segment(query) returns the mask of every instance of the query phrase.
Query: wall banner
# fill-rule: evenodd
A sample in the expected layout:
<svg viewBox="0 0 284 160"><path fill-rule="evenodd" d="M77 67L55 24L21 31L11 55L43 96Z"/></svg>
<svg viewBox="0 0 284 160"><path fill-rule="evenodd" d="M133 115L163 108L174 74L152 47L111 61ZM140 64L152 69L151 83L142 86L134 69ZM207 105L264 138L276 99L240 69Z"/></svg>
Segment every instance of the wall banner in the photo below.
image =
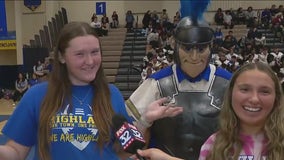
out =
<svg viewBox="0 0 284 160"><path fill-rule="evenodd" d="M16 40L0 40L0 50L16 50Z"/></svg>
<svg viewBox="0 0 284 160"><path fill-rule="evenodd" d="M41 0L24 0L24 5L32 11L35 11L41 4Z"/></svg>
<svg viewBox="0 0 284 160"><path fill-rule="evenodd" d="M0 36L7 36L7 28L6 13L5 4L5 0L3 1L4 0L0 0Z"/></svg>

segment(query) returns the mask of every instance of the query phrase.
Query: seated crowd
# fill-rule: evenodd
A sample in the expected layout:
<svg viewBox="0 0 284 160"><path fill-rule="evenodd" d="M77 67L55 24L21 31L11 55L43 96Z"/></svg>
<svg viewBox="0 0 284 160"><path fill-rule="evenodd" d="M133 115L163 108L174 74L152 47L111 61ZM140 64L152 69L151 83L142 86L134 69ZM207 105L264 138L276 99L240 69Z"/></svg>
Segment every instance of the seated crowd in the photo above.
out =
<svg viewBox="0 0 284 160"><path fill-rule="evenodd" d="M284 60L283 51L282 51L275 47L271 48L266 45L266 37L258 29L270 29L278 40L283 43L284 31L284 12L283 5L281 5L277 8L275 4L270 7L260 11L257 11L250 7L245 10L241 7L235 11L232 9L224 11L219 7L214 16L214 21L216 25L214 29L214 39L211 48L212 57L210 62L231 72L233 72L245 63L252 62L261 61L269 64L278 76L282 83L284 80ZM177 11L171 21L166 9L163 9L161 13L148 10L144 15L142 20L143 28L142 34L143 32L147 38L147 47L141 70L141 83L150 75L165 67L172 65L174 62L172 42L172 36L175 28L181 17L179 12ZM47 73L52 69L49 61L45 61L45 64L39 61L34 66L32 76L27 76L19 72L18 78L15 82L15 91L11 93L11 97L16 103L26 90L33 85L40 82ZM96 14L92 15L90 24L97 32L101 36L108 36L108 28L117 28L119 24L118 15L114 10L110 21L105 13L100 19ZM247 33L238 39L234 34L234 27L237 25L245 25L247 29ZM133 29L134 16L129 9L126 14L126 27L129 31ZM1 97L6 96L3 89L0 94ZM226 33L222 32L222 27L228 32Z"/></svg>
<svg viewBox="0 0 284 160"><path fill-rule="evenodd" d="M33 70L32 73L28 73L19 72L14 84L14 89L1 89L0 94L0 98L11 99L14 101L13 105L20 101L21 97L23 96L26 91L34 85L46 80L47 77L52 68L52 59L47 57L43 64L39 59L33 67L32 70Z"/></svg>
<svg viewBox="0 0 284 160"><path fill-rule="evenodd" d="M252 62L261 61L269 64L278 76L281 81L284 81L284 59L282 51L275 47L271 48L267 45L266 38L259 30L262 29L266 29L272 31L279 42L283 42L284 21L283 18L284 12L282 4L277 9L275 5L272 5L271 9L265 9L260 12L260 17L257 17L257 13L252 7L248 7L247 12L240 8L235 12L232 10L226 10L224 14L221 8L219 8L215 15L215 22L216 26L215 30L213 43L211 47L212 58L210 62L231 72L233 72L245 63ZM174 51L171 45L172 36L176 25L181 18L178 11L171 22L165 8L160 15L155 11L152 12L149 10L145 13L142 21L143 25L143 32L147 38L147 47L146 55L143 60L144 61L141 76L141 83L151 74L165 67L174 63L173 56ZM238 39L234 34L234 25L245 25L246 33ZM222 28L226 29L227 33L222 32Z"/></svg>
<svg viewBox="0 0 284 160"><path fill-rule="evenodd" d="M116 11L113 11L113 13L111 17L111 22L109 19L106 14L103 14L100 20L98 16L94 13L91 18L91 21L90 26L96 31L99 36L107 36L109 28L118 28L119 24L119 20L118 15Z"/></svg>
<svg viewBox="0 0 284 160"><path fill-rule="evenodd" d="M95 13L94 15L93 13L93 17L92 15L90 26L96 31L99 36L107 36L108 34L109 24L109 20L107 16L106 15L105 13L101 19L100 21Z"/></svg>

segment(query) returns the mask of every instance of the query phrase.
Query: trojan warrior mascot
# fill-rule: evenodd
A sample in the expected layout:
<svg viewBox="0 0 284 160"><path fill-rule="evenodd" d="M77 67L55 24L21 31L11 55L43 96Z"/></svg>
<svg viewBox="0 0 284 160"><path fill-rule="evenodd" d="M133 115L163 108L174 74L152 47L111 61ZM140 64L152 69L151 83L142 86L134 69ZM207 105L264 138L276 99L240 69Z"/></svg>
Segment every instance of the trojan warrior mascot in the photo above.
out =
<svg viewBox="0 0 284 160"><path fill-rule="evenodd" d="M175 30L173 47L175 52L175 64L167 68L161 70L153 75L141 84L126 102L128 108L133 116L138 120L148 104L162 97L166 97L170 96L175 104L183 107L183 112L179 116L163 118L154 122L150 129L151 131L151 147L159 148L168 153L174 156L185 159L194 160L198 159L200 147L210 135L216 131L217 127L217 119L221 106L225 89L231 76L229 72L210 64L210 45L213 39L213 31L202 18L202 13L206 8L209 2L201 0L185 1L181 1L181 13L183 17L178 24ZM182 10L185 7L186 11Z"/></svg>

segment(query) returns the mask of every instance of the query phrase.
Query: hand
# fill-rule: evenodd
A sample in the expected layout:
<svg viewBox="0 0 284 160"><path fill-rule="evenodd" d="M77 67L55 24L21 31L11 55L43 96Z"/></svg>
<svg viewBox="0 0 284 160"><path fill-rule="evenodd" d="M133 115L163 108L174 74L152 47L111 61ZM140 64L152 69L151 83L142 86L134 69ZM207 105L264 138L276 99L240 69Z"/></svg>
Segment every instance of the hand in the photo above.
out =
<svg viewBox="0 0 284 160"><path fill-rule="evenodd" d="M149 148L151 149L141 150L138 149L137 152L139 155L149 160L181 160L178 158L173 157L158 149L154 148ZM138 156L132 156L131 158L135 160L139 159L136 157Z"/></svg>
<svg viewBox="0 0 284 160"><path fill-rule="evenodd" d="M153 102L148 106L147 107L145 111L142 115L146 121L150 123L156 121L154 120L160 119L166 117L173 117L179 114L183 111L183 107L174 106L170 105L164 106L163 104L167 102L168 102L168 98L166 97L159 99Z"/></svg>

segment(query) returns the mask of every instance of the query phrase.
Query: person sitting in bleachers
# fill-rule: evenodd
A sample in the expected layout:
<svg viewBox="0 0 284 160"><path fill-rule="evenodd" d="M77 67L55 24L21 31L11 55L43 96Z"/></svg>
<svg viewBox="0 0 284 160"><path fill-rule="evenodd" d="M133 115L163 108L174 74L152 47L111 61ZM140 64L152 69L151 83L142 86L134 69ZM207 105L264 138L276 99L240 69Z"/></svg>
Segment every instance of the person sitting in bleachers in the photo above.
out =
<svg viewBox="0 0 284 160"><path fill-rule="evenodd" d="M281 62L283 55L283 53L281 52L279 52L278 48L274 48L268 55L267 59L268 63L272 69L273 69L275 73L279 73L280 69L282 66L282 60Z"/></svg>
<svg viewBox="0 0 284 160"><path fill-rule="evenodd" d="M232 29L234 26L234 24L232 20L233 19L231 15L229 10L226 10L224 15L223 18L224 22L223 20L223 24L226 30L227 29L229 29L227 28Z"/></svg>
<svg viewBox="0 0 284 160"><path fill-rule="evenodd" d="M243 35L238 41L237 43L239 48L239 52L243 52L242 51L245 47L245 46L249 41L247 37L247 35Z"/></svg>
<svg viewBox="0 0 284 160"><path fill-rule="evenodd" d="M110 23L110 27L113 28L117 28L119 24L119 20L118 15L116 11L113 11L112 18L112 22Z"/></svg>
<svg viewBox="0 0 284 160"><path fill-rule="evenodd" d="M178 10L173 18L173 24L175 28L176 26L180 20L181 18L180 12Z"/></svg>
<svg viewBox="0 0 284 160"><path fill-rule="evenodd" d="M282 13L283 16L284 12L284 8L282 4L281 4L278 6L277 13Z"/></svg>
<svg viewBox="0 0 284 160"><path fill-rule="evenodd" d="M125 17L127 31L129 32L133 30L133 27L135 19L131 10L128 10Z"/></svg>
<svg viewBox="0 0 284 160"><path fill-rule="evenodd" d="M142 70L141 75L141 81L138 83L140 84L144 82L149 76L155 72L153 68L152 67L152 63L150 63Z"/></svg>
<svg viewBox="0 0 284 160"><path fill-rule="evenodd" d="M239 61L238 63L238 59L236 55L233 55L229 61L228 65L227 66L227 70L231 72L232 73L236 71L240 66Z"/></svg>
<svg viewBox="0 0 284 160"><path fill-rule="evenodd" d="M278 12L278 7L277 9L275 4L272 4L270 9L269 9L271 13L271 16L274 17Z"/></svg>
<svg viewBox="0 0 284 160"><path fill-rule="evenodd" d="M102 36L103 35L102 32L102 27L101 29L102 25L100 21L99 22L97 15L96 18L95 16L93 20L90 24L90 26L95 30L98 35L98 36Z"/></svg>
<svg viewBox="0 0 284 160"><path fill-rule="evenodd" d="M18 73L18 77L15 82L15 91L13 97L12 97L14 104L21 99L21 98L28 89L28 82L24 75L22 73Z"/></svg>
<svg viewBox="0 0 284 160"><path fill-rule="evenodd" d="M172 66L175 62L174 63L173 52L170 54L166 54L166 60L163 62L167 63L168 66Z"/></svg>
<svg viewBox="0 0 284 160"><path fill-rule="evenodd" d="M143 57L143 68L147 67L150 62L152 59L154 55L152 52L149 52L146 54L147 55Z"/></svg>
<svg viewBox="0 0 284 160"><path fill-rule="evenodd" d="M245 65L245 63L254 63L259 61L258 54L257 55L255 49L252 50L252 51L245 56L243 60Z"/></svg>
<svg viewBox="0 0 284 160"><path fill-rule="evenodd" d="M242 64L246 62L250 54L253 52L254 48L252 43L251 42L247 42L245 45L245 47L241 50L240 54L243 58L242 62L239 64Z"/></svg>
<svg viewBox="0 0 284 160"><path fill-rule="evenodd" d="M28 80L28 88L29 88L35 85L36 84L40 83L40 82L36 74L34 73L33 73L31 78L29 79Z"/></svg>
<svg viewBox="0 0 284 160"><path fill-rule="evenodd" d="M283 42L284 32L283 34L284 30L284 20L282 12L277 13L275 16L276 17L272 19L272 25L271 29L275 35L276 37L280 39L280 42Z"/></svg>
<svg viewBox="0 0 284 160"><path fill-rule="evenodd" d="M254 26L256 26L257 17L257 13L255 12L251 6L249 8L248 6L246 13L245 11L246 19L246 24L248 28L250 28Z"/></svg>
<svg viewBox="0 0 284 160"><path fill-rule="evenodd" d="M222 50L226 53L227 53L231 50L229 49L235 49L237 46L237 41L233 35L232 36L232 31L229 31L229 34L225 36L223 43L221 47Z"/></svg>
<svg viewBox="0 0 284 160"><path fill-rule="evenodd" d="M102 34L103 36L107 36L108 35L109 23L109 18L105 15L107 14L103 14L103 18L102 16L101 21Z"/></svg>
<svg viewBox="0 0 284 160"><path fill-rule="evenodd" d="M259 60L260 61L264 63L268 64L267 58L269 54L268 49L267 47L263 47L260 49Z"/></svg>
<svg viewBox="0 0 284 160"><path fill-rule="evenodd" d="M153 29L152 32L149 33L147 37L147 44L151 46L151 47L155 49L159 47L160 43L160 38L159 33L157 33L156 29Z"/></svg>
<svg viewBox="0 0 284 160"><path fill-rule="evenodd" d="M39 59L37 62L33 67L33 72L39 77L43 77L45 74L44 69L44 65Z"/></svg>
<svg viewBox="0 0 284 160"><path fill-rule="evenodd" d="M157 56L157 60L160 62L162 62L166 60L166 56L164 52L163 53L163 48L158 48L157 50L156 48Z"/></svg>
<svg viewBox="0 0 284 160"><path fill-rule="evenodd" d="M224 69L227 69L229 62L229 60L227 60L226 55L223 51L220 51L218 54L218 55L215 60L213 64Z"/></svg>
<svg viewBox="0 0 284 160"><path fill-rule="evenodd" d="M160 20L159 18L160 24L163 26L161 27L166 27L166 26L169 21L169 17L166 9L163 9L161 15L160 16Z"/></svg>
<svg viewBox="0 0 284 160"><path fill-rule="evenodd" d="M148 28L151 20L151 11L149 10L147 10L144 14L142 21L143 26L143 30L144 29Z"/></svg>
<svg viewBox="0 0 284 160"><path fill-rule="evenodd" d="M267 28L268 28L272 19L272 16L270 11L269 8L265 8L261 13L261 23L262 27Z"/></svg>
<svg viewBox="0 0 284 160"><path fill-rule="evenodd" d="M44 67L44 71L47 75L48 74L52 71L52 68L53 58L49 57L47 57L45 58Z"/></svg>
<svg viewBox="0 0 284 160"><path fill-rule="evenodd" d="M235 12L233 8L230 8L229 13L230 14L232 18L232 23L233 21L235 26L236 16L236 10Z"/></svg>
<svg viewBox="0 0 284 160"><path fill-rule="evenodd" d="M152 66L155 72L159 70L160 68L161 63L162 62L158 61L156 54L155 57L154 55L150 63L151 63L154 65Z"/></svg>
<svg viewBox="0 0 284 160"><path fill-rule="evenodd" d="M156 10L153 10L153 12L151 12L151 24L154 30L155 29L159 28L160 23L158 14Z"/></svg>
<svg viewBox="0 0 284 160"><path fill-rule="evenodd" d="M247 38L253 42L253 45L256 50L257 53L259 53L259 49L266 44L266 37L262 35L262 33L257 30L259 29L255 26L253 27L248 31Z"/></svg>
<svg viewBox="0 0 284 160"><path fill-rule="evenodd" d="M254 40L258 33L259 33L256 26L254 26L250 28L247 34L247 38L253 40Z"/></svg>
<svg viewBox="0 0 284 160"><path fill-rule="evenodd" d="M228 53L226 55L226 59L230 61L231 61L232 57L235 56L237 58L241 58L241 56L235 52L234 51L233 47L232 49L230 49Z"/></svg>
<svg viewBox="0 0 284 160"><path fill-rule="evenodd" d="M280 48L275 47L277 48L273 48L271 52L269 53L272 54L277 62L280 62L281 59L284 55L279 49Z"/></svg>
<svg viewBox="0 0 284 160"><path fill-rule="evenodd" d="M213 43L218 45L221 46L223 42L223 37L224 39L223 32L221 30L221 26L217 26L215 30L214 35Z"/></svg>
<svg viewBox="0 0 284 160"><path fill-rule="evenodd" d="M242 7L240 7L237 9L236 16L236 24L240 25L241 24L246 24L246 17L245 12L244 12Z"/></svg>
<svg viewBox="0 0 284 160"><path fill-rule="evenodd" d="M221 8L218 8L217 11L214 16L214 20L217 26L218 25L223 25L224 20L224 16L223 12Z"/></svg>
<svg viewBox="0 0 284 160"><path fill-rule="evenodd" d="M161 45L162 47L167 49L171 49L171 45L173 40L173 37L171 32L167 32L165 36L165 37L164 41L160 42L163 43Z"/></svg>
<svg viewBox="0 0 284 160"><path fill-rule="evenodd" d="M91 22L94 21L94 18L97 17L96 13L93 13L91 17Z"/></svg>

